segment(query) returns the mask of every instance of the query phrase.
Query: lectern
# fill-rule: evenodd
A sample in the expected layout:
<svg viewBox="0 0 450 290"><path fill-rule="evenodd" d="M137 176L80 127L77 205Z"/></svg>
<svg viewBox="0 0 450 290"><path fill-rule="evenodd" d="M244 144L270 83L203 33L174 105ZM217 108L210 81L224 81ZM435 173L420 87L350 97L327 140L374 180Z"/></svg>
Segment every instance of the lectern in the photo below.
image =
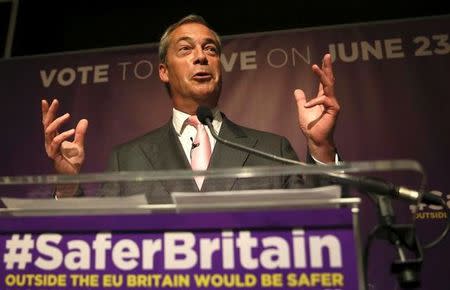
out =
<svg viewBox="0 0 450 290"><path fill-rule="evenodd" d="M41 176L2 177L1 183L3 208L0 219L0 289L284 289L364 289L358 217L360 198L343 198L339 185L324 184L315 188L274 188L271 183L276 178L298 175L318 175L330 172L360 172L367 164L362 163L354 165L302 167L298 166L282 166L274 168L233 168L201 172L183 171L161 172L130 172L91 174L72 176L45 175ZM214 191L167 191L168 203L151 203L152 195L145 191L154 187L153 183L188 184L196 173L217 184ZM80 197L54 199L53 194L61 184L74 184ZM233 185L230 179L254 179L249 188L219 190L221 184ZM119 188L136 189L123 196Z"/></svg>

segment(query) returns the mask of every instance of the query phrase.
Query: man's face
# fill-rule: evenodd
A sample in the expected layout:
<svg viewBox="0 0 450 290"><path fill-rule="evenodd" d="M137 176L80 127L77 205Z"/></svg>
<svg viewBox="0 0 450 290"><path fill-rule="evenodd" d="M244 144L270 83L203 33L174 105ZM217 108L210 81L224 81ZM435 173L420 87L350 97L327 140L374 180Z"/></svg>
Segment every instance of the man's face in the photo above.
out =
<svg viewBox="0 0 450 290"><path fill-rule="evenodd" d="M170 36L168 49L166 57L166 64L161 64L159 68L159 73L161 80L170 85L171 96L176 108L186 112L199 105L205 105L209 107L216 107L221 89L221 67L220 58L217 40L213 32L204 25L196 23L188 23L180 26L173 31Z"/></svg>

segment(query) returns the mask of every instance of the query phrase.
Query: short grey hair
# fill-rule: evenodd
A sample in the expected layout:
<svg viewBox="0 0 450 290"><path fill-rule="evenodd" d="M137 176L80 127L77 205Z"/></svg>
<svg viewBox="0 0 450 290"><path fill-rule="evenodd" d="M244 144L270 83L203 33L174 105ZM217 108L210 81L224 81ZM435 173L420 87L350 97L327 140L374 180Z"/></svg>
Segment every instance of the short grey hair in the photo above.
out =
<svg viewBox="0 0 450 290"><path fill-rule="evenodd" d="M159 54L160 62L166 64L167 59L166 58L170 40L170 36L173 31L177 28L184 24L191 23L198 23L203 25L209 28L213 33L217 41L219 56L222 50L222 46L219 35L214 31L204 19L204 18L198 15L192 14L183 18L177 22L169 26L165 31L162 36L160 40L159 47Z"/></svg>

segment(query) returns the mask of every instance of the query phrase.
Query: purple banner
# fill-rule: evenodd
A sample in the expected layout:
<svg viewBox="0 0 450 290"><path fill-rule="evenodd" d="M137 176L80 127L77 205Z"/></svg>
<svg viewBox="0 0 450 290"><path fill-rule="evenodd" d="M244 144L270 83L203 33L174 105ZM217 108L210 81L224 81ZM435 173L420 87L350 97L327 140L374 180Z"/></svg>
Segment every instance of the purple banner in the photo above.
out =
<svg viewBox="0 0 450 290"><path fill-rule="evenodd" d="M0 237L0 250L3 259L0 268L0 288L5 289L104 289L108 288L125 289L133 288L213 289L245 288L250 289L285 289L306 287L310 289L356 289L358 284L356 249L350 209L298 212L270 212L195 214L165 214L122 216L68 217L57 218L52 221L54 228L51 232L39 230L41 225L48 222L48 217L27 218L28 224L13 218L0 219L2 233ZM314 221L310 224L303 222L309 220Z"/></svg>
<svg viewBox="0 0 450 290"><path fill-rule="evenodd" d="M450 74L450 44L449 37L450 17L433 18L273 32L244 35L225 38L222 59L224 73L223 90L218 107L232 120L243 125L280 134L288 137L301 159L305 157L305 141L297 125L297 111L293 94L294 89L302 88L308 96L315 96L319 82L311 71L311 64L320 62L324 53L329 52L333 55L337 94L342 108L335 135L340 155L345 161L392 159L416 159L422 164L427 174L427 189L434 189L450 204L450 187L448 153L450 146L450 124L447 117L450 113L448 78ZM86 147L86 161L82 172L97 172L105 169L109 152L116 145L132 139L164 124L171 117L171 102L157 75L158 59L156 45L143 46L5 60L0 62L0 92L4 109L0 115L3 138L1 145L2 159L0 175L16 175L53 173L52 164L45 155L39 99L56 97L62 102L60 113L71 113L71 121L64 129L72 128L80 118L87 118L89 122ZM448 236L436 247L427 251L421 277L425 289L435 289L450 284L450 278L445 267L434 267L450 261L449 240ZM375 242L372 253L383 252L387 255L372 255L369 270L369 281L375 289L392 289L396 283L395 277L388 271L396 253ZM441 206L421 206L417 215L418 236L426 243L437 237L442 230L448 215ZM365 233L377 222L372 205L366 199L362 206ZM411 222L412 205L395 204L398 218ZM417 177L401 178L395 174L384 177L402 185L418 187Z"/></svg>

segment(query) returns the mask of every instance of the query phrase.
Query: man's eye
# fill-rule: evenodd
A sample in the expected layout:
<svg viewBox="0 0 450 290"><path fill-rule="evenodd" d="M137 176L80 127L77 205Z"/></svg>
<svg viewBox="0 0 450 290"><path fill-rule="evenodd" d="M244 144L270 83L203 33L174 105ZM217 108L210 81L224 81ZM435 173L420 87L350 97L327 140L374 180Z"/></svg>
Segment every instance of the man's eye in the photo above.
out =
<svg viewBox="0 0 450 290"><path fill-rule="evenodd" d="M208 46L204 48L206 49L205 50L211 53L217 53L217 48L213 46Z"/></svg>

